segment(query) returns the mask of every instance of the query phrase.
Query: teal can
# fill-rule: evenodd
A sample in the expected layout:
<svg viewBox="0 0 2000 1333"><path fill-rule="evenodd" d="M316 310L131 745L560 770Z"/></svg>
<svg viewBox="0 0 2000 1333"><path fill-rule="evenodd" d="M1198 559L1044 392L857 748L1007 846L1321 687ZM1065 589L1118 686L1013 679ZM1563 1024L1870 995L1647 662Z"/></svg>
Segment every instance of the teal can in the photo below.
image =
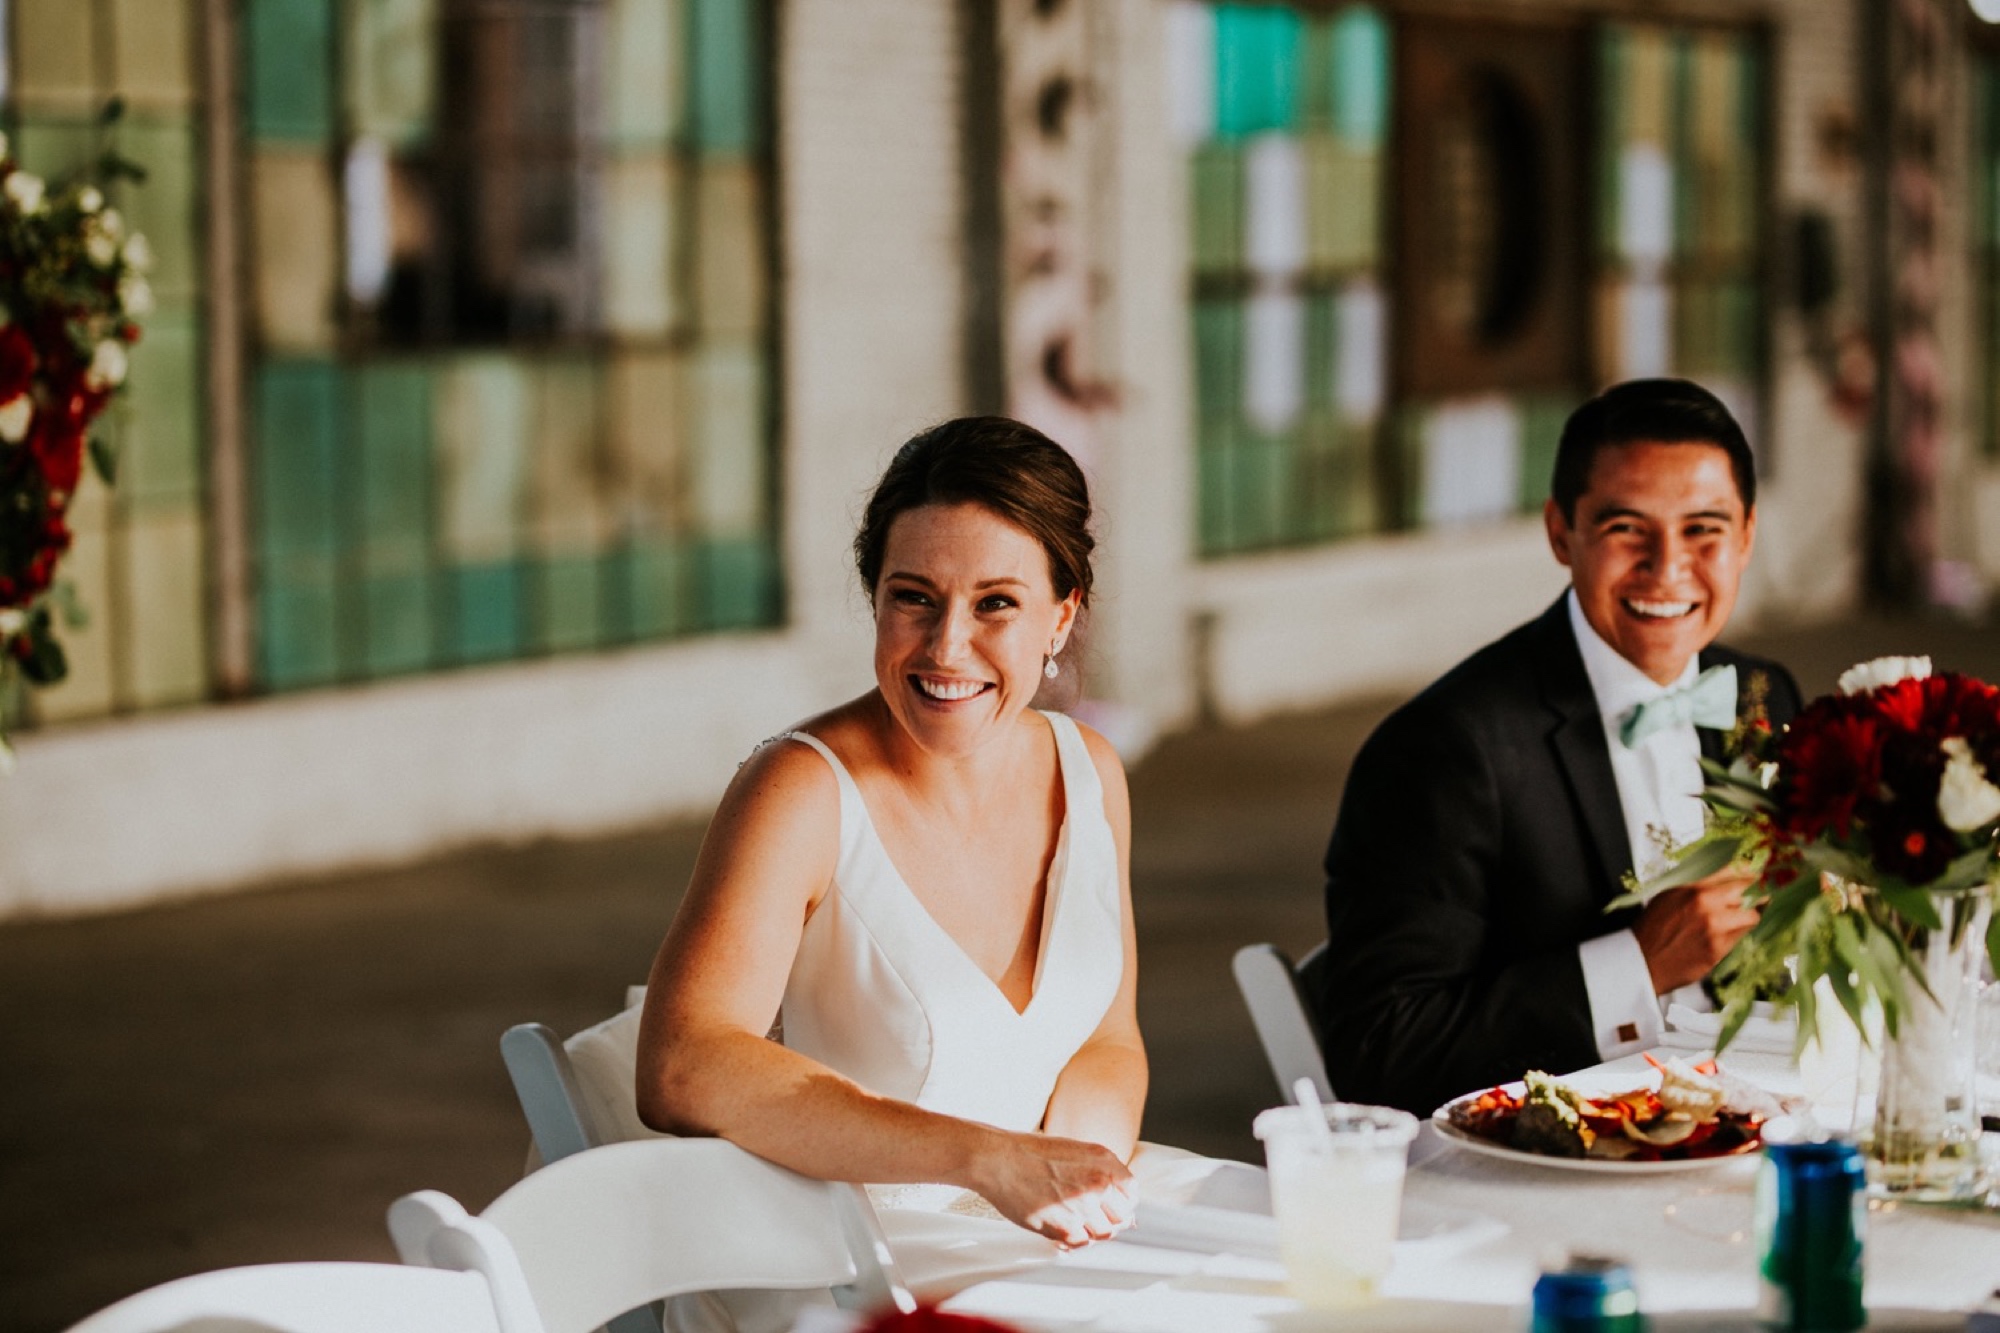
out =
<svg viewBox="0 0 2000 1333"><path fill-rule="evenodd" d="M1858 1147L1841 1140L1767 1144L1756 1187L1755 1222L1760 1251L1759 1317L1769 1329L1824 1330L1835 1333L1862 1328L1867 1323L1863 1295L1863 1255L1867 1216L1865 1167Z"/></svg>
<svg viewBox="0 0 2000 1333"><path fill-rule="evenodd" d="M1572 1255L1563 1267L1542 1272L1533 1290L1531 1333L1642 1333L1645 1326L1628 1267L1616 1259L1587 1255Z"/></svg>

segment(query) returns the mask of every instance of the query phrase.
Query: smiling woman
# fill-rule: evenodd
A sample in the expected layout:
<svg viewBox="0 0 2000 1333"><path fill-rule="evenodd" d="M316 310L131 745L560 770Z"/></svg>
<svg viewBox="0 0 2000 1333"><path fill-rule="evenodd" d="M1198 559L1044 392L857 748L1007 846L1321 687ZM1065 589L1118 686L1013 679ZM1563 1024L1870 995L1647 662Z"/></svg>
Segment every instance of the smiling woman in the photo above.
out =
<svg viewBox="0 0 2000 1333"><path fill-rule="evenodd" d="M1136 1135L1148 1077L1135 1014L1136 972L1129 885L1129 807L1123 771L1107 742L1063 715L1030 708L1038 688L1060 665L1091 588L1088 486L1073 459L1035 429L988 416L950 421L914 437L896 455L871 499L853 550L875 614L875 689L768 742L746 761L714 817L687 895L654 965L642 1032L637 1099L644 1120L665 1131L719 1135L808 1176L869 1182L907 1280L922 1295L936 1295L1035 1249L1104 1239L1130 1226L1136 1199Z"/></svg>

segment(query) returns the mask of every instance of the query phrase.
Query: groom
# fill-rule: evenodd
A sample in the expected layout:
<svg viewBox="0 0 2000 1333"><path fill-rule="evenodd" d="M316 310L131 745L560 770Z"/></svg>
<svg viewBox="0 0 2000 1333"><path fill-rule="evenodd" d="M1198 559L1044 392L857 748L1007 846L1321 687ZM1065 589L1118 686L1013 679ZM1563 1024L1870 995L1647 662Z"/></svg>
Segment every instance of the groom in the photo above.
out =
<svg viewBox="0 0 2000 1333"><path fill-rule="evenodd" d="M1732 869L1656 898L1643 909L1605 914L1626 870L1657 866L1663 841L1682 842L1702 830L1698 756L1721 757L1727 730L1739 724L1782 726L1799 708L1798 688L1784 667L1712 645L1730 615L1755 536L1754 465L1741 429L1714 395L1684 380L1639 380L1616 385L1578 408L1564 427L1544 515L1549 543L1572 586L1547 612L1473 655L1384 720L1354 760L1325 862L1329 943L1305 980L1321 1026L1331 1083L1342 1098L1427 1111L1456 1095L1540 1069L1558 1074L1655 1045L1667 995L1698 983L1756 919L1740 902L1748 878Z"/></svg>

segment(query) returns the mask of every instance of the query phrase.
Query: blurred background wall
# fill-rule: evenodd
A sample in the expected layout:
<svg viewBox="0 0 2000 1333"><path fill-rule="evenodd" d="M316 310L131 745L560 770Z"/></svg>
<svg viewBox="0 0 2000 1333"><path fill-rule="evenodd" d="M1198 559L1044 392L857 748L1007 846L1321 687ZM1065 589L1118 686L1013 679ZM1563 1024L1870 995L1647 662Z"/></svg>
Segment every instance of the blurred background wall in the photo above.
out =
<svg viewBox="0 0 2000 1333"><path fill-rule="evenodd" d="M901 439L945 415L1002 410L1041 424L1085 461L1101 508L1101 598L1088 631L1085 709L1128 751L1203 714L1234 721L1420 681L1539 608L1563 586L1538 520L1561 420L1595 386L1640 374L1696 377L1741 415L1760 457L1760 545L1739 617L1801 623L1873 606L1982 614L2000 570L1999 42L1961 0L1461 0L1228 4L1175 0L0 0L4 125L25 168L57 176L94 152L93 115L114 94L128 104L116 143L152 175L114 200L153 244L157 298L119 407L120 484L81 492L68 575L88 613L60 688L7 699L21 765L0 787L0 915L91 910L321 868L396 861L464 842L607 830L706 807L756 740L869 685L869 617L846 551L864 492Z"/></svg>

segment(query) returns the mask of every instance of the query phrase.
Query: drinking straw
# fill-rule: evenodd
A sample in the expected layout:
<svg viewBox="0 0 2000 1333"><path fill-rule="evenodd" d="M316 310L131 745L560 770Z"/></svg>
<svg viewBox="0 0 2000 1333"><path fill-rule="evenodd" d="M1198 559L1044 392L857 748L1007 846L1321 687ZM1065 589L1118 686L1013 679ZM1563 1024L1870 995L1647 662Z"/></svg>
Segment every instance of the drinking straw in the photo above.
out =
<svg viewBox="0 0 2000 1333"><path fill-rule="evenodd" d="M1333 1136L1327 1121L1324 1104L1320 1101L1313 1080L1308 1076L1301 1076L1295 1083L1293 1088L1295 1100L1298 1106L1307 1112L1308 1121L1312 1126L1311 1135L1320 1149L1330 1149Z"/></svg>

